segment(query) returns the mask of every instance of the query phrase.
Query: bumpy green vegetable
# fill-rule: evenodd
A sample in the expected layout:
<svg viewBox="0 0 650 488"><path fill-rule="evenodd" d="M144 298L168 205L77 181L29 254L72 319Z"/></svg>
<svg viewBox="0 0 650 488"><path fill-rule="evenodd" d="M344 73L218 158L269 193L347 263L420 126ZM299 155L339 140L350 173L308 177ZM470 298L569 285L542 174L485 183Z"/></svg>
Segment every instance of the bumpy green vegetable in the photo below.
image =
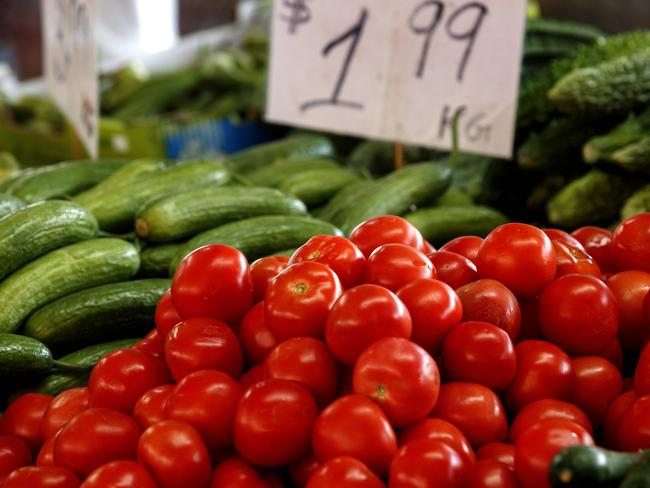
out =
<svg viewBox="0 0 650 488"><path fill-rule="evenodd" d="M587 141L583 147L583 157L586 162L591 163L597 162L601 160L608 160L614 152L637 141L650 134L650 108L638 115L632 114L622 123L609 132L605 134L593 137Z"/></svg>
<svg viewBox="0 0 650 488"><path fill-rule="evenodd" d="M612 162L613 162L629 171L650 173L650 135L641 139L637 142L624 147L621 149L614 152L611 157Z"/></svg>
<svg viewBox="0 0 650 488"><path fill-rule="evenodd" d="M641 213L650 212L650 185L646 185L631 195L625 202L621 210L621 218L626 219L634 215Z"/></svg>

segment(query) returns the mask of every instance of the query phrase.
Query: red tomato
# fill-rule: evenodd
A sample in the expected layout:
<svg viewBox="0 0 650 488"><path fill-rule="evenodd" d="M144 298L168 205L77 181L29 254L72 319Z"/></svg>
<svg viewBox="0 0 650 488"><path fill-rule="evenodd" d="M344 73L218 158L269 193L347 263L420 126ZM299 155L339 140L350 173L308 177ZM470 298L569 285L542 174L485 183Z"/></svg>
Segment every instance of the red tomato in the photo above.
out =
<svg viewBox="0 0 650 488"><path fill-rule="evenodd" d="M212 450L222 450L232 445L232 435L233 423L238 403L243 393L241 386L233 379L221 371L207 370L201 370L192 373L184 377L175 388L168 400L165 407L166 418L186 422L197 430L201 435L207 447Z"/></svg>
<svg viewBox="0 0 650 488"><path fill-rule="evenodd" d="M429 242L425 240L424 241L422 247L418 249L426 255L433 253L437 251L435 247Z"/></svg>
<svg viewBox="0 0 650 488"><path fill-rule="evenodd" d="M82 477L86 477L96 468L110 461L121 459L135 459L140 430L134 420L124 413L103 408L91 408L81 412L67 423L58 434L54 446L54 465L69 468Z"/></svg>
<svg viewBox="0 0 650 488"><path fill-rule="evenodd" d="M520 434L515 445L515 472L520 482L527 488L550 488L548 470L553 457L561 450L572 445L593 445L593 440L588 431L581 426L567 420L549 419L535 424Z"/></svg>
<svg viewBox="0 0 650 488"><path fill-rule="evenodd" d="M600 279L602 275L600 268L595 260L590 256L586 252L578 242L578 246L574 246L563 240L554 240L551 241L556 255L557 263L556 278L568 274L573 274L590 275Z"/></svg>
<svg viewBox="0 0 650 488"><path fill-rule="evenodd" d="M19 468L8 476L3 484L3 488L23 488L27 487L34 488L80 488L80 481L76 474L68 469L60 467L42 467L30 466Z"/></svg>
<svg viewBox="0 0 650 488"><path fill-rule="evenodd" d="M609 346L599 353L597 355L609 361L614 364L617 369L622 370L623 366L623 353L622 348L618 339L615 339Z"/></svg>
<svg viewBox="0 0 650 488"><path fill-rule="evenodd" d="M423 279L436 279L436 273L430 260L421 252L411 247L401 244L386 244L375 249L366 262L364 276L364 282L382 286L394 292L412 281Z"/></svg>
<svg viewBox="0 0 650 488"><path fill-rule="evenodd" d="M258 383L268 379L266 373L266 367L262 364L254 367L250 369L240 377L239 382L243 389L245 391Z"/></svg>
<svg viewBox="0 0 650 488"><path fill-rule="evenodd" d="M400 289L397 293L398 298L406 305L412 320L412 331L411 340L424 348L432 355L437 355L442 341L448 331L460 323L463 313L462 305L456 293L447 285L441 281L428 279L424 279L411 282Z"/></svg>
<svg viewBox="0 0 650 488"><path fill-rule="evenodd" d="M546 285L552 281L556 271L556 259L551 240L539 229L530 225L517 223L508 223L495 228L484 240L479 250L476 260L477 267L480 277L498 280L518 296L527 297L533 297L543 290Z"/></svg>
<svg viewBox="0 0 650 488"><path fill-rule="evenodd" d="M157 305L154 318L156 329L160 335L160 337L164 340L171 329L178 323L182 321L172 301L171 290L167 290L163 295Z"/></svg>
<svg viewBox="0 0 650 488"><path fill-rule="evenodd" d="M137 447L138 461L147 467L154 477L161 488L204 488L208 486L211 474L210 458L206 447L197 431L187 423L174 420L165 420L150 427L143 433Z"/></svg>
<svg viewBox="0 0 650 488"><path fill-rule="evenodd" d="M600 426L610 403L621 394L623 383L622 376L616 367L610 362L598 356L587 356L574 359L573 363L576 379L574 397L574 403L586 413L594 426Z"/></svg>
<svg viewBox="0 0 650 488"><path fill-rule="evenodd" d="M603 228L592 226L586 226L578 229L572 232L572 236L576 238L583 246L587 253L595 259L603 272L610 272L615 269L615 265L613 253L612 239L613 233Z"/></svg>
<svg viewBox="0 0 650 488"><path fill-rule="evenodd" d="M471 464L475 462L476 458L475 454L469 442L463 433L456 427L452 424L444 420L436 418L427 418L409 426L402 430L399 435L399 445L402 446L415 440L430 439L436 439L444 442L454 449L467 464Z"/></svg>
<svg viewBox="0 0 650 488"><path fill-rule="evenodd" d="M479 384L462 382L452 382L441 385L438 401L431 415L450 422L461 430L473 446L477 448L489 442L500 442L505 439L508 427L505 412L499 399L493 391Z"/></svg>
<svg viewBox="0 0 650 488"><path fill-rule="evenodd" d="M303 457L309 450L310 437L317 414L316 402L306 388L293 381L276 379L269 379L248 389L238 404L234 424L234 434L235 446L244 459L261 466L277 466L289 464Z"/></svg>
<svg viewBox="0 0 650 488"><path fill-rule="evenodd" d="M385 244L394 243L403 244L417 249L421 249L424 241L421 234L418 229L409 222L401 217L386 215L369 219L355 227L350 234L350 239L360 250L367 258L378 247Z"/></svg>
<svg viewBox="0 0 650 488"><path fill-rule="evenodd" d="M529 404L522 409L514 419L510 427L508 438L509 442L515 443L522 432L542 421L552 419L557 419L569 421L577 424L583 427L590 433L592 433L592 425L586 414L578 407L572 404L560 400L548 399L542 399Z"/></svg>
<svg viewBox="0 0 650 488"><path fill-rule="evenodd" d="M315 424L312 434L312 444L313 450L318 459L323 462L341 456L351 456L362 462L380 476L385 474L388 470L389 464L397 450L397 443L395 434L388 420L382 411L376 404L366 397L358 394L353 394L338 398L322 411ZM349 435L352 431L356 435Z"/></svg>
<svg viewBox="0 0 650 488"><path fill-rule="evenodd" d="M44 439L47 440L54 436L62 426L79 413L88 408L88 387L81 387L79 388L74 388L64 391L54 398L45 412L42 422L42 427Z"/></svg>
<svg viewBox="0 0 650 488"><path fill-rule="evenodd" d="M2 486L2 480L13 471L23 466L31 464L32 460L32 455L30 450L26 443L17 437L8 435L0 435L0 486Z"/></svg>
<svg viewBox="0 0 650 488"><path fill-rule="evenodd" d="M238 338L245 357L249 365L255 365L262 364L273 348L277 345L278 341L268 327L266 322L265 313L265 306L263 300L251 308L246 315L240 325L238 332Z"/></svg>
<svg viewBox="0 0 650 488"><path fill-rule="evenodd" d="M237 338L231 329L222 321L205 317L199 317L185 320L174 327L167 337L165 345L165 354L168 365L175 380L179 381L191 372L206 369L213 369L222 371L235 378L239 378L243 368L243 359L241 349Z"/></svg>
<svg viewBox="0 0 650 488"><path fill-rule="evenodd" d="M161 337L157 329L154 329L141 340L132 345L130 349L145 353L164 360L164 341Z"/></svg>
<svg viewBox="0 0 650 488"><path fill-rule="evenodd" d="M514 470L515 456L515 445L497 442L485 444L477 450L476 455L477 460L492 460L497 461L507 466L512 470Z"/></svg>
<svg viewBox="0 0 650 488"><path fill-rule="evenodd" d="M569 401L573 397L575 382L575 374L571 359L558 347L548 342L533 340L519 342L515 347L515 351L517 359L517 371L514 379L505 392L505 401L512 412L517 412L527 405L537 400L544 399L556 399Z"/></svg>
<svg viewBox="0 0 650 488"><path fill-rule="evenodd" d="M612 253L618 269L621 270L638 270L650 272L650 213L641 213L627 219L620 223L616 228L613 234L612 245Z"/></svg>
<svg viewBox="0 0 650 488"><path fill-rule="evenodd" d="M432 439L411 441L401 447L390 464L389 483L390 488L461 488L463 472L467 466L456 451L443 441Z"/></svg>
<svg viewBox="0 0 650 488"><path fill-rule="evenodd" d="M603 430L605 445L611 449L620 449L618 438L619 428L622 420L631 406L635 401L637 397L634 391L628 391L623 393L609 404L603 423Z"/></svg>
<svg viewBox="0 0 650 488"><path fill-rule="evenodd" d="M360 461L352 457L346 456L341 456L329 460L321 465L318 469L309 479L306 486L308 488L328 488L335 487L358 488L384 488L385 486L381 480L365 465Z"/></svg>
<svg viewBox="0 0 650 488"><path fill-rule="evenodd" d="M95 470L91 474L82 484L80 488L106 488L110 487L123 488L158 488L155 480L143 465L130 460L118 460L103 465Z"/></svg>
<svg viewBox="0 0 650 488"><path fill-rule="evenodd" d="M297 337L285 341L276 346L266 359L265 364L267 378L292 380L301 384L310 392L321 407L326 405L336 397L338 372L336 361L323 342L309 337Z"/></svg>
<svg viewBox="0 0 650 488"><path fill-rule="evenodd" d="M132 417L138 424L143 431L152 425L165 419L165 408L168 400L174 389L174 385L161 385L151 389L143 394L138 400L134 406Z"/></svg>
<svg viewBox="0 0 650 488"><path fill-rule="evenodd" d="M618 337L624 349L637 350L642 341L650 331L650 324L646 319L644 312L644 300L650 290L650 273L632 270L620 272L607 279L606 284L612 292L618 306Z"/></svg>
<svg viewBox="0 0 650 488"><path fill-rule="evenodd" d="M634 377L634 389L638 397L650 395L650 341L644 347L637 362Z"/></svg>
<svg viewBox="0 0 650 488"><path fill-rule="evenodd" d="M442 246L438 251L447 251L462 255L471 261L475 263L478 253L480 247L483 242L483 238L476 236L468 235L470 236L463 236L453 239Z"/></svg>
<svg viewBox="0 0 650 488"><path fill-rule="evenodd" d="M519 484L512 468L498 461L490 459L481 460L472 465L468 466L463 476L463 488L519 488Z"/></svg>
<svg viewBox="0 0 650 488"><path fill-rule="evenodd" d="M353 365L363 350L371 344L384 337L397 337L410 338L412 327L411 319L408 310L395 294L384 288L376 285L364 284L346 291L333 306L327 319L325 334L327 345L337 359L348 365Z"/></svg>
<svg viewBox="0 0 650 488"><path fill-rule="evenodd" d="M248 263L244 255L236 249L222 244L213 244L199 248L185 257L177 269L172 282L171 292L173 303L181 318L186 319L197 317L209 317L236 324L253 304L253 287Z"/></svg>
<svg viewBox="0 0 650 488"><path fill-rule="evenodd" d="M109 408L127 413L131 413L136 402L143 394L152 388L169 382L168 372L162 360L148 354L131 349L122 349L110 353L99 360L91 372L88 384L88 390L89 406L94 407Z"/></svg>
<svg viewBox="0 0 650 488"><path fill-rule="evenodd" d="M437 400L440 386L440 378L437 366L432 357L421 347L407 339L388 337L377 341L364 350L357 360L353 375L353 388L355 393L366 395L380 405L393 427L402 427L425 418L433 408Z"/></svg>
<svg viewBox="0 0 650 488"><path fill-rule="evenodd" d="M517 337L517 341L520 342L526 340L539 340L543 339L540 329L538 320L539 302L539 297L535 297L533 298L520 300L521 318L521 326L520 331Z"/></svg>
<svg viewBox="0 0 650 488"><path fill-rule="evenodd" d="M286 268L289 260L289 256L271 256L267 257L263 257L253 262L250 267L251 276L254 294L254 304L263 300L269 283L276 276Z"/></svg>
<svg viewBox="0 0 650 488"><path fill-rule="evenodd" d="M650 448L650 395L646 395L635 400L625 412L620 421L617 438L620 449L632 452L641 449L646 449Z"/></svg>
<svg viewBox="0 0 650 488"><path fill-rule="evenodd" d="M444 340L442 348L442 358L446 379L478 383L496 391L505 389L514 378L517 366L515 352L512 342L506 332L494 325L483 322L464 322L450 330Z"/></svg>
<svg viewBox="0 0 650 488"><path fill-rule="evenodd" d="M362 283L366 258L359 248L351 241L343 237L326 235L318 235L311 238L302 246L296 250L289 260L289 265L306 261L313 261L328 265L338 276L344 289L351 288Z"/></svg>
<svg viewBox="0 0 650 488"><path fill-rule="evenodd" d="M333 304L342 293L341 283L334 271L324 264L308 261L289 266L269 284L265 297L265 317L268 328L278 340L285 340L289 338L305 336L316 337L322 337L325 324L329 312Z"/></svg>
<svg viewBox="0 0 650 488"><path fill-rule="evenodd" d="M6 409L0 419L0 434L11 435L19 438L25 442L30 448L35 453L42 445L44 441L42 430L42 421L48 407L54 398L54 396L35 393L29 393L20 396L11 403Z"/></svg>
<svg viewBox="0 0 650 488"><path fill-rule="evenodd" d="M437 279L449 285L451 288L456 289L479 279L476 265L471 261L462 255L446 251L439 251L427 255L433 265L437 275Z"/></svg>
<svg viewBox="0 0 650 488"><path fill-rule="evenodd" d="M56 437L52 437L44 443L39 452L36 461L36 466L54 466L54 448Z"/></svg>
<svg viewBox="0 0 650 488"><path fill-rule="evenodd" d="M304 488L311 477L318 469L321 465L321 463L313 453L293 464L288 468L289 475L293 484L296 488Z"/></svg>
<svg viewBox="0 0 650 488"><path fill-rule="evenodd" d="M210 484L210 488L270 488L270 486L260 475L254 467L241 458L237 457L232 457L223 461L217 465L213 472Z"/></svg>
<svg viewBox="0 0 650 488"><path fill-rule="evenodd" d="M541 230L553 241L562 241L572 247L576 247L580 249L585 250L584 249L580 241L575 237L567 232L560 229L550 228L546 228Z"/></svg>
<svg viewBox="0 0 650 488"><path fill-rule="evenodd" d="M521 313L518 301L511 291L498 281L487 279L481 279L455 290L463 305L463 321L475 321L491 323L504 330L513 341L518 337L521 321Z"/></svg>

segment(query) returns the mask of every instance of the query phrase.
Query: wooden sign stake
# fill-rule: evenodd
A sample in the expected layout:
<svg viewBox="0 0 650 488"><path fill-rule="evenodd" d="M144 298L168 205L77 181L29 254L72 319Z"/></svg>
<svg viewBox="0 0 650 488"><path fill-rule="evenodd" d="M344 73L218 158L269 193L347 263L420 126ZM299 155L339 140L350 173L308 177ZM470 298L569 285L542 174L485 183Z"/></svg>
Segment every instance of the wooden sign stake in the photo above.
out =
<svg viewBox="0 0 650 488"><path fill-rule="evenodd" d="M394 164L395 170L399 170L404 168L405 164L404 159L404 149L403 144L399 143L395 143L394 148Z"/></svg>

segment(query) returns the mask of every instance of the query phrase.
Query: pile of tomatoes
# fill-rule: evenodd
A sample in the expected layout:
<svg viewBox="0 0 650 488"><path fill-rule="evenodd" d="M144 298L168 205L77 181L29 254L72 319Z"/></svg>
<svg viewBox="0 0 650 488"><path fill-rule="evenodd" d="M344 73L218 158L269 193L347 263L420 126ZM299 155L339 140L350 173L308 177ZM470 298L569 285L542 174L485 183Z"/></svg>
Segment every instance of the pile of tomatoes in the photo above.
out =
<svg viewBox="0 0 650 488"><path fill-rule="evenodd" d="M472 235L455 239L436 251L407 220L391 216L373 218L359 225L348 238L316 235L289 257L267 257L250 264L238 250L222 245L208 245L186 256L156 311L155 330L135 346L105 355L92 370L87 387L68 390L55 397L29 393L12 402L0 421L0 476L5 488L25 487L256 488L291 486L312 488L547 487L550 459L565 446L596 443L627 451L650 447L650 346L642 347L650 331L650 214L641 214L620 224L614 233L592 226L570 233L515 223L499 226L484 239Z"/></svg>

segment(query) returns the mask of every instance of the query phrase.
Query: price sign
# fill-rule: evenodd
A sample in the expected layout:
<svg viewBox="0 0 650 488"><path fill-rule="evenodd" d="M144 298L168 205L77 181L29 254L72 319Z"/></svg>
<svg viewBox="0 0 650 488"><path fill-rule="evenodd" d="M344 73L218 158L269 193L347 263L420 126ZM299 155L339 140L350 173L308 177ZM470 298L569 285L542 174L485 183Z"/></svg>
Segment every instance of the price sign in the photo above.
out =
<svg viewBox="0 0 650 488"><path fill-rule="evenodd" d="M44 38L44 70L48 91L76 130L81 140L92 157L97 157L99 116L97 71L96 66L94 25L95 11L94 0L41 0Z"/></svg>
<svg viewBox="0 0 650 488"><path fill-rule="evenodd" d="M459 114L459 145L463 151L509 157L512 151L518 84L525 22L526 0L274 0L271 61L267 108L267 120L311 128L449 149L452 144L451 126L454 115Z"/></svg>

